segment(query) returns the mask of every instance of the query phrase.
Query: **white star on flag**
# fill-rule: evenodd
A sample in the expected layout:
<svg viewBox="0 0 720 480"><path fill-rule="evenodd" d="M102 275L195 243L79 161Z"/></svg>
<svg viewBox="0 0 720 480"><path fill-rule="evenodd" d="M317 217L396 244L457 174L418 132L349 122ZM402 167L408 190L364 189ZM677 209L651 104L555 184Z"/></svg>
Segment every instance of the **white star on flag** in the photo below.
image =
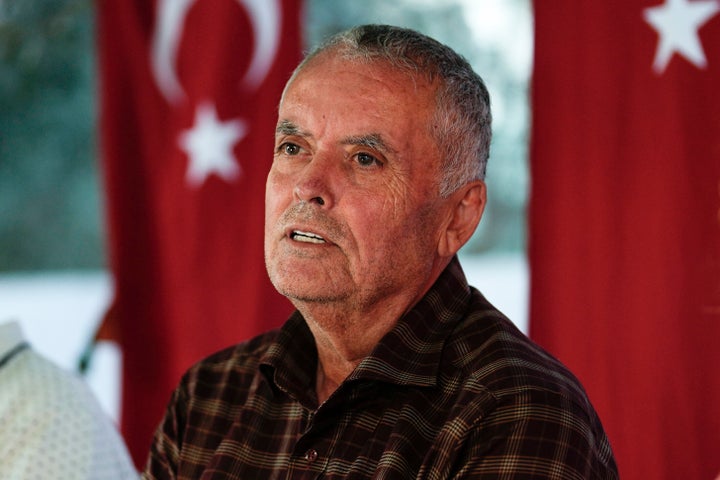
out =
<svg viewBox="0 0 720 480"><path fill-rule="evenodd" d="M699 68L703 68L708 64L698 34L698 29L720 10L720 5L714 0L700 0L696 1L682 0L666 0L665 4L644 9L644 20L655 29L660 37L653 65L654 72L661 74L665 69L673 54L677 53Z"/></svg>
<svg viewBox="0 0 720 480"><path fill-rule="evenodd" d="M192 128L182 133L179 138L179 145L188 154L189 163L186 175L186 180L191 186L196 187L202 185L209 175L214 174L229 182L239 177L242 172L232 153L233 146L247 134L247 128L246 123L238 119L225 122L221 122L218 118L215 106L204 102L196 109L195 122Z"/></svg>

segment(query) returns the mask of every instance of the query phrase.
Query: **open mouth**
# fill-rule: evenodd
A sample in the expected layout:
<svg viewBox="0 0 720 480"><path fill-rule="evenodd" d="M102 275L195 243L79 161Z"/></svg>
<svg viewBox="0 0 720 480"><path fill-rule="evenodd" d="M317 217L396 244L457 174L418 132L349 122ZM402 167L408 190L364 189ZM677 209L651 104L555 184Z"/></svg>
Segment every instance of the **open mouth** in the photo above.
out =
<svg viewBox="0 0 720 480"><path fill-rule="evenodd" d="M321 244L326 243L323 237L310 232L298 231L300 230L295 230L291 232L290 237L293 240L300 242L306 243Z"/></svg>

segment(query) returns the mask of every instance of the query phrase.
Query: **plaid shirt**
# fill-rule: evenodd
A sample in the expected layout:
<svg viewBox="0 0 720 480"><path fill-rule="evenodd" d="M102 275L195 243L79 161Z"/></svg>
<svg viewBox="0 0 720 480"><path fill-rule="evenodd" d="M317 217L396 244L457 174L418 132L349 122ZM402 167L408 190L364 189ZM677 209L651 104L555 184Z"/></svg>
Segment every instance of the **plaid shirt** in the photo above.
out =
<svg viewBox="0 0 720 480"><path fill-rule="evenodd" d="M600 422L578 381L556 360L525 337L475 289L468 286L459 263L455 258L426 296L389 332L326 402L318 406L314 389L317 355L314 340L301 315L296 312L282 328L213 355L190 369L173 395L165 417L156 434L143 478L150 479L402 479L497 478L614 479L618 476L612 452Z"/></svg>

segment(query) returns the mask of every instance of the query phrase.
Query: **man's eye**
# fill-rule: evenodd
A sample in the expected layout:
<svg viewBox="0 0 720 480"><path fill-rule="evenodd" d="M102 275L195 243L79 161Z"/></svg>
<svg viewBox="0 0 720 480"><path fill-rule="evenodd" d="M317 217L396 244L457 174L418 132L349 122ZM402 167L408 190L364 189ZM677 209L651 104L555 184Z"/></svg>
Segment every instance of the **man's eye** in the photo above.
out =
<svg viewBox="0 0 720 480"><path fill-rule="evenodd" d="M296 155L300 153L300 148L298 145L291 143L283 143L280 147L280 151L285 154L291 156Z"/></svg>
<svg viewBox="0 0 720 480"><path fill-rule="evenodd" d="M358 163L362 166L366 166L381 165L381 162L378 161L376 157L366 153L357 153L357 159Z"/></svg>

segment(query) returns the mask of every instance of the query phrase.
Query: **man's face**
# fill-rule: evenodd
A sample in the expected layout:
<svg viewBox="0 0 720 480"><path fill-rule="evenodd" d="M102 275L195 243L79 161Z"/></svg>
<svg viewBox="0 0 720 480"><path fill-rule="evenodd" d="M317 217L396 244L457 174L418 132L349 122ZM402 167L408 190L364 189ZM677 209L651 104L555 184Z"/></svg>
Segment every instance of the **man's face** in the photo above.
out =
<svg viewBox="0 0 720 480"><path fill-rule="evenodd" d="M266 192L265 255L270 278L278 290L298 305L305 302L340 303L361 310L389 302L416 301L432 283L431 272L437 257L437 244L447 213L447 203L438 197L439 151L431 135L434 94L430 85L393 70L381 63L360 64L324 55L314 59L290 84L280 105L273 163L267 179Z"/></svg>

